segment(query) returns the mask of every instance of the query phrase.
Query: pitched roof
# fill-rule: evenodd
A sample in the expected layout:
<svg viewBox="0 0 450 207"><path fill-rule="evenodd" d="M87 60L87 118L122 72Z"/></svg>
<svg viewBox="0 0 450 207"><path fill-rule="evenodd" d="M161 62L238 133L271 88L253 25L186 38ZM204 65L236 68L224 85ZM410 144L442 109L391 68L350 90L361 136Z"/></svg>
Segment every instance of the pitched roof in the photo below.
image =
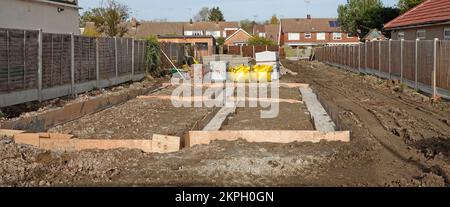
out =
<svg viewBox="0 0 450 207"><path fill-rule="evenodd" d="M309 19L305 18L293 18L289 19L281 19L282 28L283 32L339 32L342 30L341 29L338 22L336 18L313 18Z"/></svg>
<svg viewBox="0 0 450 207"><path fill-rule="evenodd" d="M254 24L253 31L254 34L263 33L266 31L265 28L266 25L260 24L256 24L255 26Z"/></svg>
<svg viewBox="0 0 450 207"><path fill-rule="evenodd" d="M371 29L366 35L363 39L368 40L370 41L375 39L380 40L385 40L386 38L379 30L375 29Z"/></svg>
<svg viewBox="0 0 450 207"><path fill-rule="evenodd" d="M390 29L407 26L412 26L433 23L443 22L450 21L450 0L427 0L414 8L396 18L385 25L385 29Z"/></svg>
<svg viewBox="0 0 450 207"><path fill-rule="evenodd" d="M272 24L270 25L265 25L265 28L266 38L271 40L275 42L278 42L279 34L279 24Z"/></svg>
<svg viewBox="0 0 450 207"><path fill-rule="evenodd" d="M135 31L131 29L129 30L129 34L133 37L135 33L136 34L136 38L142 38L146 37L150 35L156 35L154 36L161 35L183 35L183 23L179 22L148 22L144 21L139 23L139 25Z"/></svg>
<svg viewBox="0 0 450 207"><path fill-rule="evenodd" d="M192 24L189 22L183 24L184 28L184 30L193 31L197 30L206 31L221 31L225 28L239 28L239 26L238 22L193 22Z"/></svg>
<svg viewBox="0 0 450 207"><path fill-rule="evenodd" d="M241 32L245 34L250 38L254 37L246 31L244 29L240 28L239 30L235 31L232 35L228 36L225 40L226 41L230 39L237 34Z"/></svg>

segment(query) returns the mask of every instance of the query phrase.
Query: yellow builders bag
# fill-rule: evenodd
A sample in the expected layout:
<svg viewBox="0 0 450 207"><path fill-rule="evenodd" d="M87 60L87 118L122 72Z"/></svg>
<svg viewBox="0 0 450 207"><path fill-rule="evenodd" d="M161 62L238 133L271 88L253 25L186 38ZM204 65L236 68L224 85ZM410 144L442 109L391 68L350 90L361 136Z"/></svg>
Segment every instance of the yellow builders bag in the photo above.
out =
<svg viewBox="0 0 450 207"><path fill-rule="evenodd" d="M237 67L235 67L233 68L231 74L231 80L237 82L248 82L250 79L250 67L248 66L241 65Z"/></svg>
<svg viewBox="0 0 450 207"><path fill-rule="evenodd" d="M252 75L252 81L256 82L271 82L271 73L273 70L273 66L267 65L255 65L254 68Z"/></svg>

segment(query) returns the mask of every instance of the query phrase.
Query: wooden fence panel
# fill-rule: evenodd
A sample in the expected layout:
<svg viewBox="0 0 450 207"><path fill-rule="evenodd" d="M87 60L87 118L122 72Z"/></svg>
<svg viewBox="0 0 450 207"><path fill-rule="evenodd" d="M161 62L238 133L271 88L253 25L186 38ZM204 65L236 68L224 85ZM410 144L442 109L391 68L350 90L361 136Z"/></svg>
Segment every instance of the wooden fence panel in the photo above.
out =
<svg viewBox="0 0 450 207"><path fill-rule="evenodd" d="M416 41L404 41L403 44L403 77L409 80L415 81L415 64L416 66L415 59L415 55Z"/></svg>
<svg viewBox="0 0 450 207"><path fill-rule="evenodd" d="M95 38L92 38L80 36L74 36L74 67L74 77L75 83L81 83L89 81L96 80L96 43Z"/></svg>
<svg viewBox="0 0 450 207"><path fill-rule="evenodd" d="M450 90L450 41L441 41L438 45L438 49L437 50L439 55L438 56L438 61L436 74L437 80L437 86L441 88L448 89Z"/></svg>
<svg viewBox="0 0 450 207"><path fill-rule="evenodd" d="M396 75L400 77L401 75L401 41L397 41L391 41L391 73Z"/></svg>
<svg viewBox="0 0 450 207"><path fill-rule="evenodd" d="M422 40L424 41L419 41L418 46L418 57L419 55L418 64L418 81L427 85L431 85L432 81L433 62L434 60L434 41L430 40Z"/></svg>
<svg viewBox="0 0 450 207"><path fill-rule="evenodd" d="M380 51L381 49L381 54L380 59L381 57L381 62L380 69L381 67L381 72L388 73L389 73L389 41L382 41L381 44Z"/></svg>

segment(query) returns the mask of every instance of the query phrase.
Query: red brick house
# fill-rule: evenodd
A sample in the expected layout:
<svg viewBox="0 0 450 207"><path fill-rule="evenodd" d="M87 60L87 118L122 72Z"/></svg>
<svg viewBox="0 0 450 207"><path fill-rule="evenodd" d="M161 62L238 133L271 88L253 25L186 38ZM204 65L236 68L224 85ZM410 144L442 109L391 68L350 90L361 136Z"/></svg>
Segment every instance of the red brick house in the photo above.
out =
<svg viewBox="0 0 450 207"><path fill-rule="evenodd" d="M342 31L338 21L334 18L311 18L308 14L308 18L303 18L281 19L281 33L279 41L279 45L287 45L292 47L305 46L327 45L348 44L358 44L360 39L356 36L352 36Z"/></svg>
<svg viewBox="0 0 450 207"><path fill-rule="evenodd" d="M396 18L384 26L386 30L391 30L391 39L398 40L402 39L409 40L417 40L415 39L431 40L437 38L441 40L450 40L450 0L428 0Z"/></svg>
<svg viewBox="0 0 450 207"><path fill-rule="evenodd" d="M239 29L225 39L224 45L229 46L244 45L248 45L248 42L253 36L247 32L243 29Z"/></svg>

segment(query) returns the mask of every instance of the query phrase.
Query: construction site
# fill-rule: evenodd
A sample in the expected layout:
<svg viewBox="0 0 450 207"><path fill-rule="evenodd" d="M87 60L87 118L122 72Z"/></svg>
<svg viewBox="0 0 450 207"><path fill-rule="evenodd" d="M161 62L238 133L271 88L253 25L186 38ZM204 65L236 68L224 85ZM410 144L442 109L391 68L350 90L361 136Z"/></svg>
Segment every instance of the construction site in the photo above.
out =
<svg viewBox="0 0 450 207"><path fill-rule="evenodd" d="M138 22L135 18L112 26L128 25L128 34L90 36L48 29L6 28L0 24L0 187L210 187L311 187L450 187L450 42L450 30L442 29L443 38L408 40L392 21L393 34L404 39L384 39L364 40L357 36L342 31L337 19L313 18L308 13L307 18L287 19L261 25L250 34L237 23L221 20L205 22ZM59 14L73 12L75 32L79 30L78 1L33 1L35 8L44 5ZM151 37L142 31L152 33L159 29L164 32ZM442 0L427 0L433 5ZM209 11L220 12L219 7Z"/></svg>

